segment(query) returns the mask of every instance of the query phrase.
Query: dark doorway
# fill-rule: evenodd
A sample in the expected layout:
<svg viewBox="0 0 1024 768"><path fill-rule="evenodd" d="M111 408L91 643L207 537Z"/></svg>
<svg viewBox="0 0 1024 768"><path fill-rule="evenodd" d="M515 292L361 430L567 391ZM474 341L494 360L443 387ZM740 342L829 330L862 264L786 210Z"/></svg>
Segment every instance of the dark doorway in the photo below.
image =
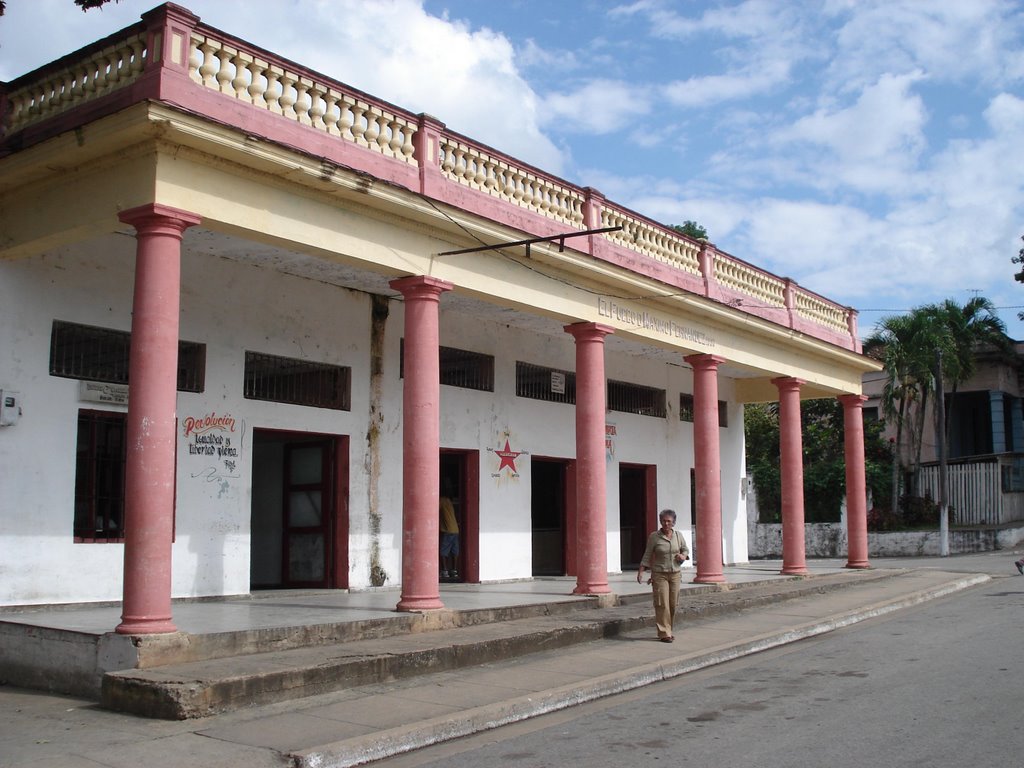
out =
<svg viewBox="0 0 1024 768"><path fill-rule="evenodd" d="M252 589L296 588L347 588L347 438L341 436L256 429L253 433L253 454L250 585Z"/></svg>
<svg viewBox="0 0 1024 768"><path fill-rule="evenodd" d="M648 534L655 529L657 516L656 483L656 466L649 465L620 464L619 475L620 566L621 570L636 570L643 555Z"/></svg>
<svg viewBox="0 0 1024 768"><path fill-rule="evenodd" d="M442 449L440 456L440 493L449 497L452 501L459 527L459 554L457 558L457 576L441 577L442 582L462 582L475 583L479 581L479 451Z"/></svg>
<svg viewBox="0 0 1024 768"><path fill-rule="evenodd" d="M568 462L563 460L543 459L532 457L531 462L531 517L532 539L532 575L537 576L566 576L567 480Z"/></svg>

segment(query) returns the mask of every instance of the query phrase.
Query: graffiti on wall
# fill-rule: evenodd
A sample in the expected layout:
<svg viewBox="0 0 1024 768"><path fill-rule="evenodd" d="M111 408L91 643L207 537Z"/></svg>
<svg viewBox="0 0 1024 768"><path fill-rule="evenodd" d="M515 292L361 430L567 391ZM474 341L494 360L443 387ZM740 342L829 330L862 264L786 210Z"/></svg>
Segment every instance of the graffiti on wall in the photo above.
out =
<svg viewBox="0 0 1024 768"><path fill-rule="evenodd" d="M497 481L499 485L504 481L511 480L518 480L520 476L517 462L524 460L520 457L529 456L528 452L520 450L514 450L512 446L511 433L505 431L496 442L504 441L504 446L496 448L488 447L487 452L491 454L494 460L494 469L490 476Z"/></svg>
<svg viewBox="0 0 1024 768"><path fill-rule="evenodd" d="M210 412L199 417L189 416L181 420L182 435L185 439L188 457L194 457L206 465L189 473L192 478L200 478L206 482L219 484L219 494L224 494L229 490L230 480L239 478L238 463L241 457L242 441L245 427L244 422L237 426L235 418L228 414L220 414Z"/></svg>

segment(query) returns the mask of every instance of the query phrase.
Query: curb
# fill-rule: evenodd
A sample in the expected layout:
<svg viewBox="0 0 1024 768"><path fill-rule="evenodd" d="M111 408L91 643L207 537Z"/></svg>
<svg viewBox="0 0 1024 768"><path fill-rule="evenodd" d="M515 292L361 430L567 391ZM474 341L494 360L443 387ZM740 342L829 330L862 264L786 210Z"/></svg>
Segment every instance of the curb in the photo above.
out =
<svg viewBox="0 0 1024 768"><path fill-rule="evenodd" d="M435 717L415 724L290 753L291 764L298 768L350 768L510 724L680 676L695 671L808 638L929 601L990 581L991 576L980 574L963 577L940 585L780 631L766 633L741 643L722 645L666 661L643 665L609 675L594 678L584 684L562 686L541 693L465 710L461 714Z"/></svg>

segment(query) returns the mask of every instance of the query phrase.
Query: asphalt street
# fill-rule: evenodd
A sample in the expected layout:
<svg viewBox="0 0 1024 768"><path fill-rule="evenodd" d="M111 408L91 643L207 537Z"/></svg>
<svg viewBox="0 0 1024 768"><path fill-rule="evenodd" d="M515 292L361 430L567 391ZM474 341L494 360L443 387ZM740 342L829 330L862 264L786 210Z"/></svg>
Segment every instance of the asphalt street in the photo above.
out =
<svg viewBox="0 0 1024 768"><path fill-rule="evenodd" d="M1019 764L1024 741L1020 729L1019 704L1024 675L1018 638L1020 617L1024 614L1024 578L1005 575L975 588L836 631L552 715L378 763L381 768L464 768L503 765L532 768L578 765L600 768L618 766L680 766L755 765L759 768L859 768L864 765L993 768Z"/></svg>

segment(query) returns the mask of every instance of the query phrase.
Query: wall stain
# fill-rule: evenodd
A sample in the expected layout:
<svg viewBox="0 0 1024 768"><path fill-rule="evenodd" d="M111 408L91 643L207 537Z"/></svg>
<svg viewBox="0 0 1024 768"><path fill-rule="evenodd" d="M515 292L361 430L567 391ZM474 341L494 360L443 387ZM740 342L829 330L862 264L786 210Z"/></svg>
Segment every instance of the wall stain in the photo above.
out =
<svg viewBox="0 0 1024 768"><path fill-rule="evenodd" d="M367 484L370 544L370 583L374 586L383 586L387 581L388 575L381 563L380 545L381 517L379 494L381 475L380 434L383 421L383 374L384 344L386 324L389 313L389 300L386 296L372 295L371 302L369 416L364 463L367 479Z"/></svg>

